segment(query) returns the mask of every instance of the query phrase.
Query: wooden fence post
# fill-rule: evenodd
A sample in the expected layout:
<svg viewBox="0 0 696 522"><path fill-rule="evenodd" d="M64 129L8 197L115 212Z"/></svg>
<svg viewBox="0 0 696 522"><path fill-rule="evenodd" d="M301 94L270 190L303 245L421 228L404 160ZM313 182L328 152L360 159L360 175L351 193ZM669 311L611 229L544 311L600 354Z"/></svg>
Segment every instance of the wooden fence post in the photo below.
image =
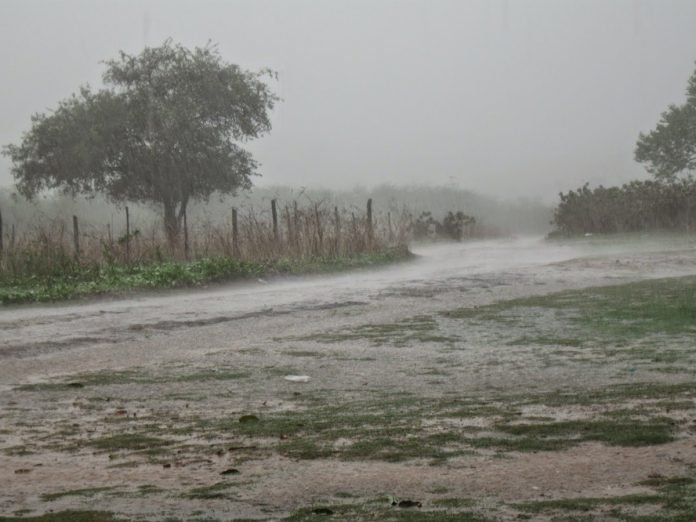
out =
<svg viewBox="0 0 696 522"><path fill-rule="evenodd" d="M185 258L188 262L189 258L189 238L187 220L187 213L185 209L183 214L184 236L184 252Z"/></svg>
<svg viewBox="0 0 696 522"><path fill-rule="evenodd" d="M3 252L3 241L4 231L2 219L2 213L0 210L0 256L2 256Z"/></svg>
<svg viewBox="0 0 696 522"><path fill-rule="evenodd" d="M321 256L321 251L323 247L323 229L321 225L320 215L319 213L318 204L315 204L314 209L317 233L318 243L317 254Z"/></svg>
<svg viewBox="0 0 696 522"><path fill-rule="evenodd" d="M233 207L232 210L232 253L233 257L239 257L239 247L238 224L237 209Z"/></svg>
<svg viewBox="0 0 696 522"><path fill-rule="evenodd" d="M387 213L388 223L388 239L391 243L394 239L394 235L392 229L391 217L391 213L389 212Z"/></svg>
<svg viewBox="0 0 696 522"><path fill-rule="evenodd" d="M371 243L373 238L373 223L372 202L372 198L369 198L367 202L367 232L368 242Z"/></svg>
<svg viewBox="0 0 696 522"><path fill-rule="evenodd" d="M15 225L14 222L11 226L10 246L10 250L14 250L15 242L15 236L16 234L15 229Z"/></svg>
<svg viewBox="0 0 696 522"><path fill-rule="evenodd" d="M286 220L287 230L287 240L290 246L294 244L294 239L291 220L289 208L286 204L285 209Z"/></svg>
<svg viewBox="0 0 696 522"><path fill-rule="evenodd" d="M78 261L80 256L79 234L78 217L75 215L73 215L73 230L74 250L75 257Z"/></svg>
<svg viewBox="0 0 696 522"><path fill-rule="evenodd" d="M126 263L128 264L130 261L130 225L129 210L128 206L125 206L126 226L125 246L126 250Z"/></svg>
<svg viewBox="0 0 696 522"><path fill-rule="evenodd" d="M276 199L272 199L271 202L272 219L273 233L274 240L277 244L279 241L278 219L277 212Z"/></svg>
<svg viewBox="0 0 696 522"><path fill-rule="evenodd" d="M299 222L298 208L297 201L293 201L293 226L295 238L295 241L299 248L300 231Z"/></svg>
<svg viewBox="0 0 696 522"><path fill-rule="evenodd" d="M340 235L341 231L339 210L336 205L334 209L335 227L335 254L338 256L340 252Z"/></svg>

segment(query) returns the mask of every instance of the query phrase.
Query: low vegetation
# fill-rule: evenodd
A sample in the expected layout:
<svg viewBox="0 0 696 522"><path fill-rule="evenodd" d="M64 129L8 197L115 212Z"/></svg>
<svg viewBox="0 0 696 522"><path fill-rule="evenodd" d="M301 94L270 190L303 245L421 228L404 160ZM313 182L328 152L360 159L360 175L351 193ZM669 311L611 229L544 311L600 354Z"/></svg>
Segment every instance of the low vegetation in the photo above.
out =
<svg viewBox="0 0 696 522"><path fill-rule="evenodd" d="M569 291L537 297L527 297L474 308L464 308L445 313L446 317L464 319L503 322L509 324L519 324L527 327L526 336L512 340L512 344L528 344L536 339L541 344L553 344L569 346L580 346L599 340L606 346L607 341L619 346L626 342L661 334L673 336L692 336L696 331L696 277L671 278ZM529 331L541 316L539 310L550 310L563 336L558 336L555 330L552 337L547 336L549 332L538 331L536 336ZM573 338L568 334L577 334Z"/></svg>
<svg viewBox="0 0 696 522"><path fill-rule="evenodd" d="M601 187L590 188L589 183L577 189L560 194L560 202L554 212L553 222L555 229L552 236L570 236L586 234L610 234L615 233L669 231L689 232L696 230L696 180L685 178L680 180L656 180L634 181L618 187Z"/></svg>
<svg viewBox="0 0 696 522"><path fill-rule="evenodd" d="M85 264L68 260L64 263L60 272L49 270L42 274L29 274L13 277L0 278L0 302L4 304L63 300L93 295L121 293L136 290L199 286L215 282L275 276L326 272L373 266L408 259L411 255L405 247L390 247L338 257L280 258L266 261L254 262L223 256L204 258L189 262L181 261L167 261L136 264Z"/></svg>

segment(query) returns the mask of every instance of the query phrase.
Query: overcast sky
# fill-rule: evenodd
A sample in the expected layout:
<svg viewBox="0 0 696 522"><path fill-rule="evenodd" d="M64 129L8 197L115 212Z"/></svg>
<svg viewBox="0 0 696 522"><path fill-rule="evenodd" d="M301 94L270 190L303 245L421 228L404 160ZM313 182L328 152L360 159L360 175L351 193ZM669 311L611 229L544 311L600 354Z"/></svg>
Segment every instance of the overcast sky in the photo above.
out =
<svg viewBox="0 0 696 522"><path fill-rule="evenodd" d="M145 45L158 45L168 37L187 46L204 46L208 40L218 43L223 59L250 69L269 67L280 73L274 89L284 100L273 113L274 131L249 146L263 166L255 183L348 188L379 184L448 183L490 194L533 197L552 202L558 191L577 187L584 182L617 184L646 174L633 160L633 148L639 132L650 130L669 103L683 103L686 84L696 61L696 1L692 0L231 0L208 1L140 0L0 0L0 144L17 143L29 126L31 113L48 111L86 82L99 87L104 60L114 57L120 49L135 54ZM0 186L12 183L8 159L0 158Z"/></svg>

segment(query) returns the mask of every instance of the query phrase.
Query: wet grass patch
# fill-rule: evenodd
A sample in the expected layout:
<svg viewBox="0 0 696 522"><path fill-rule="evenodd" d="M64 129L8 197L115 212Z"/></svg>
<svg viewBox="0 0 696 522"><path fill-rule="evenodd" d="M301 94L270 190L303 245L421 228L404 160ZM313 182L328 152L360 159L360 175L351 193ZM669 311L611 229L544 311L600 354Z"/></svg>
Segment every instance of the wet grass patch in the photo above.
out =
<svg viewBox="0 0 696 522"><path fill-rule="evenodd" d="M518 424L502 423L495 424L495 430L506 435L506 438L489 437L478 439L473 439L472 443L478 447L499 447L509 451L528 451L559 450L585 442L598 442L615 446L641 446L663 444L674 440L674 424L671 419L661 418L645 420L623 418L621 419L601 419L582 421L567 421L544 423L522 423Z"/></svg>
<svg viewBox="0 0 696 522"><path fill-rule="evenodd" d="M35 454L37 450L26 445L17 445L9 447L2 449L3 453L9 456L26 456Z"/></svg>
<svg viewBox="0 0 696 522"><path fill-rule="evenodd" d="M435 506L446 508L468 508L473 506L477 503L474 499L466 498L442 498L433 500L432 503Z"/></svg>
<svg viewBox="0 0 696 522"><path fill-rule="evenodd" d="M557 515L551 519L573 520L588 520L606 519L608 509L613 519L634 522L648 522L687 521L696 520L696 481L691 477L667 477L657 476L640 484L655 489L654 493L639 494L602 498L571 498L525 502L510 506L523 513L548 516ZM640 514L642 506L655 506L650 514ZM582 513L581 519L575 513ZM574 515L569 519L569 512ZM565 513L561 518L560 513Z"/></svg>
<svg viewBox="0 0 696 522"><path fill-rule="evenodd" d="M675 400L667 399L665 400L656 401L653 405L657 408L663 409L668 412L676 410L677 411L684 411L694 409L696 409L696 401L692 399L690 400Z"/></svg>
<svg viewBox="0 0 696 522"><path fill-rule="evenodd" d="M216 381L224 381L244 379L249 377L251 373L234 368L225 368L212 367L191 370L181 369L148 370L142 369L103 371L72 375L69 381L28 384L21 385L15 389L19 391L36 392L55 392L78 391L87 387L113 386L118 385L141 384L200 383Z"/></svg>
<svg viewBox="0 0 696 522"><path fill-rule="evenodd" d="M506 345L517 346L524 346L528 345L537 346L552 346L575 347L582 347L584 344L584 340L577 338L564 337L546 336L523 336L507 342Z"/></svg>
<svg viewBox="0 0 696 522"><path fill-rule="evenodd" d="M45 502L50 502L69 496L79 496L91 498L107 491L113 491L116 487L96 487L92 488L89 488L70 490L59 492L40 495L41 500Z"/></svg>
<svg viewBox="0 0 696 522"><path fill-rule="evenodd" d="M348 330L316 334L299 338L299 340L323 343L338 343L352 341L366 341L375 346L388 345L400 347L416 343L445 343L450 344L457 341L459 337L440 334L437 319L431 316L415 316L405 320L393 323L367 324Z"/></svg>
<svg viewBox="0 0 696 522"><path fill-rule="evenodd" d="M508 398L493 403L472 398L427 399L409 396L395 399L333 403L315 402L305 410L259 415L257 423L241 423L237 418L199 420L198 435L206 431L214 434L274 441L270 449L290 458L307 459L380 460L390 462L425 459L439 465L454 457L471 454L473 449L496 449L500 451L557 451L590 441L619 446L638 446L663 444L674 440L678 426L668 417L649 415L650 409L623 410L612 416L612 410L592 419L569 421L548 421L548 418L524 417L519 409L522 404L539 404L528 397ZM476 425L461 424L458 419L477 418ZM480 436L485 431L491 435Z"/></svg>
<svg viewBox="0 0 696 522"><path fill-rule="evenodd" d="M121 518L110 512L98 511L85 511L67 510L65 511L47 513L39 516L17 517L6 517L0 516L0 522L126 522L128 519Z"/></svg>
<svg viewBox="0 0 696 522"><path fill-rule="evenodd" d="M306 522L324 519L331 520L377 520L389 522L486 522L496 520L472 511L460 511L453 509L435 509L419 506L405 507L409 504L401 504L397 501L395 506L383 499L376 501L366 501L362 503L344 504L322 504L300 509L287 518L283 519L287 522Z"/></svg>
<svg viewBox="0 0 696 522"><path fill-rule="evenodd" d="M154 485L148 484L138 486L136 494L139 496L145 496L149 495L165 493L167 490Z"/></svg>
<svg viewBox="0 0 696 522"><path fill-rule="evenodd" d="M380 397L372 400L342 401L312 400L301 410L259 414L256 422L241 422L239 417L196 419L192 430L199 437L239 437L272 442L271 449L289 458L306 459L336 458L346 460L377 460L396 462L414 459L428 459L435 463L442 463L452 457L471 453L471 448L466 444L463 436L464 430L434 430L428 427L428 419L438 419L444 415L459 418L466 415L476 416L487 410L469 401L453 399L425 399L409 395L398 397Z"/></svg>
<svg viewBox="0 0 696 522"><path fill-rule="evenodd" d="M145 435L141 433L122 433L83 441L84 444L105 452L131 451L146 452L162 452L166 446L170 446L173 442L162 438Z"/></svg>
<svg viewBox="0 0 696 522"><path fill-rule="evenodd" d="M627 496L596 498L574 498L549 500L528 502L517 504L514 507L520 511L537 514L549 511L593 511L604 506L637 506L647 504L661 504L662 497L658 495L628 495Z"/></svg>
<svg viewBox="0 0 696 522"><path fill-rule="evenodd" d="M677 489L681 487L695 484L696 480L691 477L668 477L657 474L650 477L646 480L639 483L639 485L670 490Z"/></svg>
<svg viewBox="0 0 696 522"><path fill-rule="evenodd" d="M234 486L234 483L224 482L219 482L212 485L194 488L187 493L185 497L192 499L211 499L230 498L228 490Z"/></svg>
<svg viewBox="0 0 696 522"><path fill-rule="evenodd" d="M689 382L670 384L647 382L629 383L612 385L599 388L580 390L558 390L552 393L529 396L526 402L530 404L540 403L550 407L567 406L589 406L597 404L613 404L617 405L624 402L637 400L646 401L664 400L677 401L688 401L696 397L696 382Z"/></svg>
<svg viewBox="0 0 696 522"><path fill-rule="evenodd" d="M548 295L515 299L478 307L459 309L443 313L447 318L483 321L495 321L531 327L537 326L535 319L546 310L552 312L555 324L540 327L541 334L519 339L525 343L534 339L551 341L555 336L547 337L543 332L552 326L556 330L570 328L577 335L557 339L580 346L587 340L614 341L618 343L657 335L676 336L689 336L696 333L696 277L690 276L646 281L578 290L571 290Z"/></svg>
<svg viewBox="0 0 696 522"><path fill-rule="evenodd" d="M203 417L194 415L175 419L164 424L140 424L138 428L145 438L145 442L110 439L100 445L113 451L119 448L141 451L146 447L151 452L170 450L167 440L155 438L151 444L147 437L157 433L202 440L248 440L242 446L258 447L260 451L240 452L239 458L257 458L270 452L298 459L378 460L390 462L425 459L434 464L441 464L454 457L468 455L479 449L495 449L499 451L552 451L565 449L586 442L598 442L609 445L628 446L656 445L673 441L683 427L666 415L665 407L659 401L669 398L684 406L688 402L679 398L678 392L688 393L695 385L618 386L564 396L560 393L531 395L500 395L492 398L452 396L443 398L428 398L407 394L393 396L377 393L370 399L346 400L323 393L293 396L290 400L299 401L295 409L266 412L250 411L231 416ZM523 415L523 408L531 406L557 407L563 409L569 405L605 405L601 412L586 420L554 421L554 416ZM173 448L187 454L213 451L207 446L178 444ZM254 422L241 422L247 418L253 418Z"/></svg>
<svg viewBox="0 0 696 522"><path fill-rule="evenodd" d="M287 350L282 352L281 351L282 355L294 357L319 358L325 357L327 354L322 352L305 350Z"/></svg>

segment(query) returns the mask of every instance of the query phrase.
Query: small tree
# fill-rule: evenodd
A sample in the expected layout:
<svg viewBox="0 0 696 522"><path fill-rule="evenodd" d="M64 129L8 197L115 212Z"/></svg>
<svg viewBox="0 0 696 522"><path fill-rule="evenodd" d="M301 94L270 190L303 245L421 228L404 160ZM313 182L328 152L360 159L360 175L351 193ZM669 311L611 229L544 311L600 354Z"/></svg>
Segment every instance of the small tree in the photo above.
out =
<svg viewBox="0 0 696 522"><path fill-rule="evenodd" d="M20 145L7 145L2 152L14 162L12 170L19 193L30 198L45 189L60 189L70 193L103 193L116 202L127 201L158 204L163 212L165 228L170 245L176 243L188 203L194 199L206 199L214 192L229 193L250 186L250 176L256 174L257 165L250 153L237 144L271 131L269 113L278 99L263 81L270 71L250 72L223 61L215 46L208 45L191 51L168 40L161 47L147 48L135 56L121 52L118 58L107 62L103 80L105 88L93 93L87 86L60 104L52 113L33 115L31 128L23 137Z"/></svg>

